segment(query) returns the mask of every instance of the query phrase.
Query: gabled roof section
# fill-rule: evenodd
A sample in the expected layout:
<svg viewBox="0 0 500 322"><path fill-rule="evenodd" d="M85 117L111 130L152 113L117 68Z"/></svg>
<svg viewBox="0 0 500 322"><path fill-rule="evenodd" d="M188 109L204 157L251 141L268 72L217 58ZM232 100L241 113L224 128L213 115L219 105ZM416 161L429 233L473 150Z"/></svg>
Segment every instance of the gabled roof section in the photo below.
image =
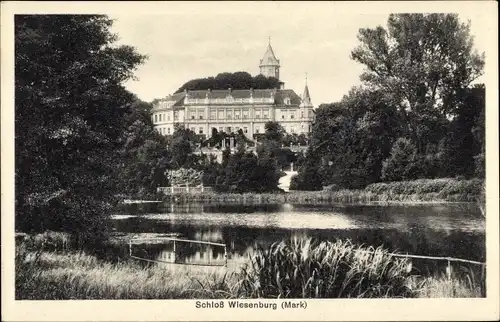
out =
<svg viewBox="0 0 500 322"><path fill-rule="evenodd" d="M168 102L173 104L170 106L174 107L183 106L183 105L185 94L184 92L180 92L182 93L178 93L170 95L164 98L159 100L153 108L154 109L158 109L162 108L160 102Z"/></svg>
<svg viewBox="0 0 500 322"><path fill-rule="evenodd" d="M293 90L289 89L281 89L283 90L278 90L275 96L275 101L277 105L282 106L295 106L295 107L300 105L301 104L301 100L300 98ZM291 99L290 100L290 104L286 104L285 99L287 98Z"/></svg>
<svg viewBox="0 0 500 322"><path fill-rule="evenodd" d="M279 61L276 57L271 46L270 41L267 48L267 49L263 57L260 62L260 66L270 66L268 65L275 66L279 66Z"/></svg>

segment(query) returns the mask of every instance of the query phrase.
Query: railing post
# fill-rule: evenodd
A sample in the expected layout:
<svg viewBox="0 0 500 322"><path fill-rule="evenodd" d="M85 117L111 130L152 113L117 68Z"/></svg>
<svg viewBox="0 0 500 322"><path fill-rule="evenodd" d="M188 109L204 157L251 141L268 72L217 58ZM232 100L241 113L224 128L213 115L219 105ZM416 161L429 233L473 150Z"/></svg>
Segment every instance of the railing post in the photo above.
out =
<svg viewBox="0 0 500 322"><path fill-rule="evenodd" d="M224 257L225 263L224 265L227 269L227 247L228 246L224 245Z"/></svg>
<svg viewBox="0 0 500 322"><path fill-rule="evenodd" d="M449 259L447 262L447 276L450 281L451 278L451 263Z"/></svg>
<svg viewBox="0 0 500 322"><path fill-rule="evenodd" d="M177 262L176 261L176 257L177 259L176 254L176 244L174 239L173 242L173 254L174 258L173 263Z"/></svg>
<svg viewBox="0 0 500 322"><path fill-rule="evenodd" d="M129 256L132 256L132 245L131 240L133 239L129 239Z"/></svg>

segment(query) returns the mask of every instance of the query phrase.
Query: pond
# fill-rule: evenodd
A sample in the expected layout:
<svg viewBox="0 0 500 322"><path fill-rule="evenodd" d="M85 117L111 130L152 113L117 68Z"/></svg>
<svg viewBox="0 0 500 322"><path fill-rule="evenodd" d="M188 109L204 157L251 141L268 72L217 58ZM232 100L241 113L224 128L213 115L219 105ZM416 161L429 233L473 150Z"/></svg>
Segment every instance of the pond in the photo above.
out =
<svg viewBox="0 0 500 322"><path fill-rule="evenodd" d="M158 234L173 233L179 238L218 243L226 245L228 261L243 261L259 246L265 247L275 242L300 237L310 237L323 240L350 239L352 242L376 247L381 246L395 252L418 255L455 257L485 262L485 222L476 204L465 204L385 205L323 205L277 204L250 205L214 204L177 204L131 205L113 217L111 224L114 231L128 237L141 237L154 233ZM133 255L143 258L180 263L222 265L225 260L223 246L202 244L177 243L175 247L171 241L153 243L146 241L133 246ZM123 245L122 252L128 252L128 245Z"/></svg>

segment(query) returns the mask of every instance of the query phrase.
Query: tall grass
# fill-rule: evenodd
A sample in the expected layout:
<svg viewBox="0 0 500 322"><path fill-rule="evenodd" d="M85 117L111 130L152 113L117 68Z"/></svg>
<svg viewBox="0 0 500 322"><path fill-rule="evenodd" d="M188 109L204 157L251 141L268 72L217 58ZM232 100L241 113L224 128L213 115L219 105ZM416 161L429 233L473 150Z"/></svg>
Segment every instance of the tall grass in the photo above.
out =
<svg viewBox="0 0 500 322"><path fill-rule="evenodd" d="M284 242L276 243L266 250L260 249L252 260L250 265L242 271L242 286L245 294L249 297L280 298L349 298L412 297L413 293L406 283L410 270L409 262L405 259L394 258L385 250L381 248L363 247L354 245L347 241L327 242L315 243L310 239L298 239L288 244Z"/></svg>
<svg viewBox="0 0 500 322"><path fill-rule="evenodd" d="M45 252L36 258L16 252L16 259L21 260L16 262L16 299L43 300L86 299L162 299L185 298L227 298L232 292L230 284L235 285L235 282L230 283L229 274L221 270L214 269L209 271L187 266L173 268L152 266L143 266L136 262L122 262L113 264L99 261L96 257L81 253L70 253L64 255L52 252Z"/></svg>
<svg viewBox="0 0 500 322"><path fill-rule="evenodd" d="M21 244L16 246L15 271L16 299L45 300L84 299L150 299L209 298L370 298L393 297L484 297L483 283L469 278L436 276L426 277L411 275L411 264L407 259L393 257L385 249L353 245L350 241L316 242L310 239L297 239L290 242L275 243L267 248L258 249L245 266L233 265L231 269L169 264L161 265L143 265L137 261L125 260L111 263L81 252L64 252L44 251Z"/></svg>

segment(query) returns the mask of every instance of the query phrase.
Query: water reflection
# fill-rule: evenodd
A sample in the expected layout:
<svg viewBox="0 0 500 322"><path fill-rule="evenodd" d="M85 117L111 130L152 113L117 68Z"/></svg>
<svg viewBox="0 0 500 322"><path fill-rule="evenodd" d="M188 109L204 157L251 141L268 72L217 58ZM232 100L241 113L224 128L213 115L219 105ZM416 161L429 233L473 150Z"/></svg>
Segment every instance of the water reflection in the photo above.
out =
<svg viewBox="0 0 500 322"><path fill-rule="evenodd" d="M111 223L116 231L133 234L148 233L179 233L184 239L207 241L227 244L228 260L242 260L252 253L260 245L266 247L277 241L302 237L311 237L322 240L350 239L356 243L374 246L382 246L392 251L404 253L435 256L448 256L480 261L485 261L484 220L476 206L469 204L431 205L407 206L343 206L321 205L210 205L192 204L188 205L166 204L155 208L145 214L128 212L127 216L118 217ZM223 260L223 247L216 247L177 245L175 262L199 264L218 263ZM173 260L171 245L151 245L143 244L144 254L147 258L165 261Z"/></svg>

